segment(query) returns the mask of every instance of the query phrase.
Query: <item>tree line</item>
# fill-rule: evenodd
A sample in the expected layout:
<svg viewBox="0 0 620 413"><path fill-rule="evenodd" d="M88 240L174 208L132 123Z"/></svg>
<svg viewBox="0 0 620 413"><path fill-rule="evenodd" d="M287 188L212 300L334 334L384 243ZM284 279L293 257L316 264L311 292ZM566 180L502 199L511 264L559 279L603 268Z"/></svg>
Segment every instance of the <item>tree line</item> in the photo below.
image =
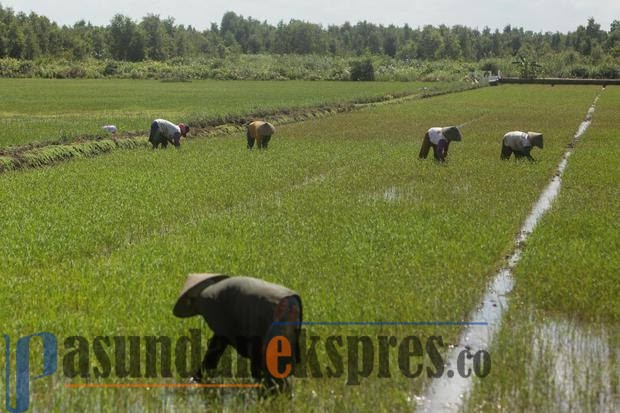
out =
<svg viewBox="0 0 620 413"><path fill-rule="evenodd" d="M212 23L209 28L201 31L191 26L176 23L173 18L149 14L138 21L117 13L107 26L96 26L82 20L71 26L61 26L44 16L16 12L0 5L0 58L8 57L17 59L60 58L71 60L80 60L88 58L128 61L163 60L201 56L224 57L231 54L283 54L347 56L382 55L403 60L441 60L445 59L469 61L523 55L536 57L565 52L576 53L596 64L604 61L617 63L620 58L620 21L614 20L607 31L592 18L572 32L534 32L508 25L501 30L486 27L480 30L458 25L452 27L427 25L419 28L376 25L365 21L354 24L331 25L326 28L321 25L297 20L273 25L231 12L225 13L220 24Z"/></svg>

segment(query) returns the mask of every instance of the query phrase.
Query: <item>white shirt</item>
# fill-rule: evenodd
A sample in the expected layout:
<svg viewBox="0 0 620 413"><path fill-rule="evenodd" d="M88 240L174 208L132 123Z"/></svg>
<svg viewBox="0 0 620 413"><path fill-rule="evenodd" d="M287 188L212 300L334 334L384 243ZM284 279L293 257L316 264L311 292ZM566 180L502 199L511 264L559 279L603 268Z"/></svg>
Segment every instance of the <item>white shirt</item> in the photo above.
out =
<svg viewBox="0 0 620 413"><path fill-rule="evenodd" d="M430 142L434 144L434 145L438 145L441 140L446 140L442 132L442 128L440 127L432 127L434 128L430 128L427 132L428 133Z"/></svg>
<svg viewBox="0 0 620 413"><path fill-rule="evenodd" d="M155 119L155 121L158 125L159 129L164 137L171 139L173 139L174 135L178 133L180 136L181 132L179 126L172 123L166 120L162 119Z"/></svg>
<svg viewBox="0 0 620 413"><path fill-rule="evenodd" d="M503 142L504 145L509 147L513 150L518 151L522 151L527 148L531 147L531 143L528 138L528 134L524 132L520 131L511 131L504 135Z"/></svg>

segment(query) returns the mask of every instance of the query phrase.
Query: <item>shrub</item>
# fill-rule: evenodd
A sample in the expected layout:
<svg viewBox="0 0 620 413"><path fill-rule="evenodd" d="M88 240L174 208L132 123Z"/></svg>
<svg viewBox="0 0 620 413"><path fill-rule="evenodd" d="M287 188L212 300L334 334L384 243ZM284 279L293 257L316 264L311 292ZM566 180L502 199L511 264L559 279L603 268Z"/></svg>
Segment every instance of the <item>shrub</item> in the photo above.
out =
<svg viewBox="0 0 620 413"><path fill-rule="evenodd" d="M609 66L601 66L594 71L594 75L593 77L605 79L616 79L620 77L619 75L620 75L619 71L617 67Z"/></svg>
<svg viewBox="0 0 620 413"><path fill-rule="evenodd" d="M107 63L103 70L103 75L106 76L113 76L117 74L118 72L118 65L116 62L112 61Z"/></svg>
<svg viewBox="0 0 620 413"><path fill-rule="evenodd" d="M69 68L65 71L64 76L65 78L74 79L79 79L87 77L86 71L81 67L80 66L74 65Z"/></svg>
<svg viewBox="0 0 620 413"><path fill-rule="evenodd" d="M497 75L499 70L499 65L496 61L490 60L483 62L480 67L480 70L487 72L491 72L492 74Z"/></svg>
<svg viewBox="0 0 620 413"><path fill-rule="evenodd" d="M572 77L583 78L587 78L589 73L589 71L587 67L583 66L576 66L572 68L570 73Z"/></svg>
<svg viewBox="0 0 620 413"><path fill-rule="evenodd" d="M20 75L27 76L31 74L32 66L33 68L33 63L30 61L21 61L19 65L19 67L18 71Z"/></svg>
<svg viewBox="0 0 620 413"><path fill-rule="evenodd" d="M374 67L371 58L367 58L365 59L352 62L350 72L350 79L353 81L374 81L375 79Z"/></svg>

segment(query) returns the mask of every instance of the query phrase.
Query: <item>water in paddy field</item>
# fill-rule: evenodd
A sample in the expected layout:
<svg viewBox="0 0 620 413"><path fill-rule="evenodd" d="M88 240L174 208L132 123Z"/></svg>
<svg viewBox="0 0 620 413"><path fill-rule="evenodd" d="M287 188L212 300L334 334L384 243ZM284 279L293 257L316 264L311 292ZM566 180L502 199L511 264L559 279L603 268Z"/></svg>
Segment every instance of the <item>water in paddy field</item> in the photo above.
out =
<svg viewBox="0 0 620 413"><path fill-rule="evenodd" d="M590 125L600 93L599 93L577 130L569 147L564 154L552 179L541 195L523 224L519 234L515 240L515 246L507 261L506 265L498 272L488 287L480 303L470 316L469 320L475 322L486 322L486 325L469 325L463 332L459 340L459 344L452 349L447 356L446 370L455 371L459 354L465 349L482 350L489 350L494 336L499 330L502 318L509 305L506 297L512 290L514 283L512 271L521 258L523 243L533 231L541 217L550 209L561 188L561 179L571 154L573 145L581 138ZM472 378L463 378L456 374L450 378L446 375L432 381L426 389L424 396L418 399L418 410L426 412L453 412L461 409L471 390L473 382ZM557 381L571 381L573 377L569 376ZM590 342L590 346L596 347L596 342Z"/></svg>
<svg viewBox="0 0 620 413"><path fill-rule="evenodd" d="M603 326L581 326L571 321L548 319L536 327L532 340L533 358L527 370L530 386L537 386L537 370L542 369L551 376L550 382L538 387L538 393L543 389L547 392L545 399L561 411L579 411L616 412L620 407L620 401L616 395L620 393L620 383L611 379L619 376L618 365L608 362L613 359L620 360L620 348L611 348L608 333Z"/></svg>
<svg viewBox="0 0 620 413"><path fill-rule="evenodd" d="M385 201L392 202L397 201L400 197L399 191L397 187L393 186L391 186L384 191L383 197Z"/></svg>
<svg viewBox="0 0 620 413"><path fill-rule="evenodd" d="M409 194L405 194L403 190L397 186L390 186L386 188L372 193L361 195L359 199L362 202L367 202L373 204L379 201L386 202L390 204L399 202L401 200L406 196L409 198Z"/></svg>

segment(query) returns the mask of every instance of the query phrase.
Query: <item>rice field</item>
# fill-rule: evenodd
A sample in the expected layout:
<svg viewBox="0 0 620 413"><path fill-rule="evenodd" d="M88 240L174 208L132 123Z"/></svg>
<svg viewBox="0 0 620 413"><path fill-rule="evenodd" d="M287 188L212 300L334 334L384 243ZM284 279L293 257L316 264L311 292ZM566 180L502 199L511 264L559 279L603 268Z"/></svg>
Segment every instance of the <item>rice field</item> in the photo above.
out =
<svg viewBox="0 0 620 413"><path fill-rule="evenodd" d="M211 332L200 318L176 319L171 308L188 273L209 271L251 275L292 288L302 294L305 321L351 322L465 321L509 251L524 219L554 172L558 162L600 87L501 86L363 109L319 119L279 126L267 152L247 151L243 134L185 141L181 150L154 151L140 148L62 163L51 167L2 173L0 182L0 216L1 291L0 325L13 339L43 330L57 334L62 358L64 338L75 335L87 337L122 335L179 337L199 328L205 343ZM523 261L519 264L513 305L491 355L493 367L489 375L477 382L468 408L513 411L515 398L523 410L537 410L535 402L543 400L549 410L562 410L562 405L546 393L530 394L531 336L550 312L569 320L602 323L614 349L618 349L618 232L613 207L617 202L618 169L612 142L617 134L618 92L610 87L602 95L591 130L577 146L566 174L566 189L526 246ZM262 411L274 410L415 410L429 377L408 378L399 373L397 349L387 363L392 377L380 377L379 355L374 356L372 372L357 385L347 384L347 376L293 378L293 394L262 398L253 389L67 389L66 383L99 383L97 378L67 378L60 373L32 382L31 406L43 410L165 410L214 409ZM308 335L421 337L442 336L442 353L458 340L459 325L403 326L306 326ZM499 162L500 141L506 130L536 130L545 133L545 149L532 152L537 162ZM423 134L430 126L462 125L463 141L451 144L446 164L416 159ZM618 403L618 362L609 374L612 403ZM331 365L327 349L318 345L315 355L322 367ZM348 86L353 97L368 92L366 85ZM534 369L534 378L549 389L541 371ZM585 387L591 398L602 386ZM175 384L183 379L175 377L158 381ZM114 378L105 382L122 383L129 379ZM329 82L327 89L345 87Z"/></svg>
<svg viewBox="0 0 620 413"><path fill-rule="evenodd" d="M109 124L117 125L119 132L147 131L152 119L163 118L176 122L190 123L197 121L216 120L225 116L233 117L247 115L262 111L290 109L368 100L384 96L419 93L423 87L437 89L450 87L450 83L392 82L369 82L358 84L349 82L307 81L222 81L210 80L186 82L164 82L153 80L57 80L35 79L0 79L0 148L38 142L67 142L83 136L103 136L102 126Z"/></svg>
<svg viewBox="0 0 620 413"><path fill-rule="evenodd" d="M515 272L516 284L511 301L518 303L509 312L493 352L499 354L496 379L479 382L470 403L470 411L496 411L500 406L521 411L532 410L546 410L614 412L620 405L620 226L617 205L620 198L618 183L620 167L617 161L620 153L617 147L620 98L620 89L608 88L601 96L591 126L571 157L565 176L562 191L553 209L542 221L531 237L524 255Z"/></svg>

